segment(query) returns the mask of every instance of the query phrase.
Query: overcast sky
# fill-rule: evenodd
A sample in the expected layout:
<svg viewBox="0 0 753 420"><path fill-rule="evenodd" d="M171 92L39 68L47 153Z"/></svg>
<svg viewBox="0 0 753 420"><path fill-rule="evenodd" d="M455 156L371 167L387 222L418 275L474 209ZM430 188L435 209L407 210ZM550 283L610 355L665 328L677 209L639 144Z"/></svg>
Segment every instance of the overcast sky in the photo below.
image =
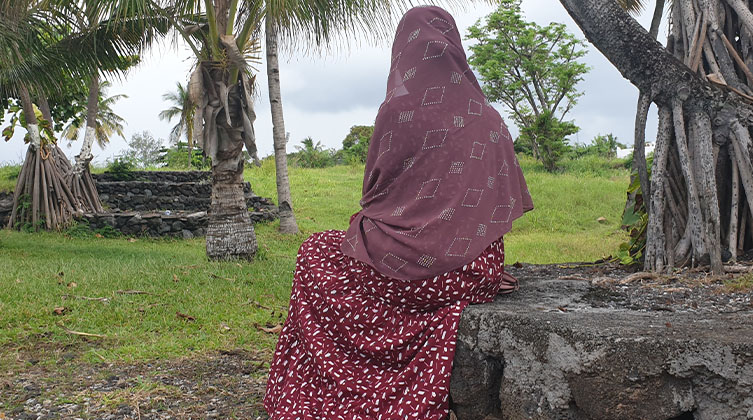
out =
<svg viewBox="0 0 753 420"><path fill-rule="evenodd" d="M287 150L291 152L308 135L328 148L339 148L352 125L371 125L384 96L389 65L390 39L379 43L362 41L329 53L317 54L282 50L280 65L282 96L286 129L291 135ZM166 45L143 57L142 65L130 71L125 80L114 80L109 94L127 94L129 98L121 100L113 109L127 121L125 132L127 139L135 132L149 131L157 138L167 139L169 131L176 121L169 123L158 120L158 113L169 106L162 99L162 94L175 88L177 82L186 83L192 63L189 50L182 46ZM637 90L591 45L584 61L593 68L577 88L585 92L578 104L568 115L581 129L574 140L586 143L599 134L613 133L622 143L632 144L633 128ZM260 90L255 106L257 117L255 127L260 158L272 154L272 127L266 85L266 71L263 63L258 66L258 86ZM559 3L551 0L523 0L522 6L525 17L543 26L551 22L565 23L576 36L584 38L582 33ZM465 38L468 26L492 12L493 6L480 4L468 9L451 11L462 30L461 35ZM17 163L22 161L26 148L22 140L22 130L9 142L0 144L0 163ZM95 163L102 163L121 152L128 146L122 138L114 138L104 151L94 145ZM79 152L80 141L74 142L69 149L66 141L61 141L61 147L70 158ZM644 13L638 20L646 27L650 21L649 13ZM651 119L648 132L655 132L655 118ZM496 108L505 116L508 110L496 103ZM517 136L517 128L511 126L512 133Z"/></svg>

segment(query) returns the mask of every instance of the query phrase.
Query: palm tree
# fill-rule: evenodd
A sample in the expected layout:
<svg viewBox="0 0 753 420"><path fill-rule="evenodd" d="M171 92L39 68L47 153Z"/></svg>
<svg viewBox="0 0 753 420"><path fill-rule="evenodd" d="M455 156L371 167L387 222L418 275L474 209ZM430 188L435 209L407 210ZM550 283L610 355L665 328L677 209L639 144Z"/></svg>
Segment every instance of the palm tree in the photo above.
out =
<svg viewBox="0 0 753 420"><path fill-rule="evenodd" d="M176 28L191 47L199 61L189 83L189 98L197 106L195 122L200 120L202 149L212 158L213 190L207 239L207 255L211 258L252 258L256 250L255 236L246 211L241 186L243 168L240 154L244 143L250 155L256 155L255 137L252 124L255 119L252 98L253 78L250 69L248 57L259 45L251 38L260 28L264 18L270 19L280 28L324 42L334 30L361 25L378 28L389 16L381 13L385 7L382 2L375 0L368 1L344 0L334 1L312 0L294 3L282 2L269 3L247 2L240 8L238 0L206 0L202 1L170 1L174 13L185 16L192 13L205 13L206 24L195 19L182 22L175 18Z"/></svg>
<svg viewBox="0 0 753 420"><path fill-rule="evenodd" d="M188 149L188 163L190 168L193 143L193 126L195 107L191 102L188 93L188 89L179 82L176 82L176 91L171 91L163 94L162 98L170 104L170 107L160 112L159 115L160 120L167 121L171 121L178 116L178 122L172 129L170 133L170 141L178 143L181 136L185 133L187 139Z"/></svg>
<svg viewBox="0 0 753 420"><path fill-rule="evenodd" d="M94 135L86 137L80 153L77 157L77 163L81 160L85 160L91 156L91 149L93 141L96 141L100 148L104 148L110 141L111 137L116 134L122 138L125 138L123 130L125 121L122 117L115 113L112 108L115 103L122 99L129 98L124 94L118 94L111 96L107 96L107 92L111 85L110 81L104 81L99 85L99 89L97 103L97 114L95 120ZM68 122L62 133L62 137L70 141L75 140L82 128L86 126L88 110L85 112L81 113Z"/></svg>
<svg viewBox="0 0 753 420"><path fill-rule="evenodd" d="M265 26L268 90L273 126L273 140L275 155L276 181L280 224L280 233L293 234L299 232L293 209L288 172L286 143L287 139L284 121L280 83L278 55L278 39L276 26L272 19L267 19Z"/></svg>
<svg viewBox="0 0 753 420"><path fill-rule="evenodd" d="M14 193L14 205L10 221L11 226L30 224L34 227L60 228L70 222L73 215L88 209L98 210L98 199L93 183L89 178L77 183L70 163L58 147L52 133L53 124L52 117L58 107L50 107L48 97L61 106L61 98L79 81L87 79L98 68L121 69L125 57L139 52L147 39L157 31L166 29L158 17L142 21L142 28L136 21L128 20L128 30L119 31L110 23L94 25L83 16L108 17L119 10L97 9L102 5L92 0L77 2L53 2L38 0L0 0L0 64L0 99L18 98L22 106L29 147ZM35 114L35 101L41 111L42 120ZM21 205L28 200L29 205Z"/></svg>
<svg viewBox="0 0 753 420"><path fill-rule="evenodd" d="M190 145L191 139L191 133L193 118L193 106L190 102L187 87L177 81L175 91L168 92L162 95L163 100L169 103L170 107L160 112L159 115L160 120L171 122L176 117L180 118L171 131L169 137L172 142L177 142L185 132L187 139Z"/></svg>

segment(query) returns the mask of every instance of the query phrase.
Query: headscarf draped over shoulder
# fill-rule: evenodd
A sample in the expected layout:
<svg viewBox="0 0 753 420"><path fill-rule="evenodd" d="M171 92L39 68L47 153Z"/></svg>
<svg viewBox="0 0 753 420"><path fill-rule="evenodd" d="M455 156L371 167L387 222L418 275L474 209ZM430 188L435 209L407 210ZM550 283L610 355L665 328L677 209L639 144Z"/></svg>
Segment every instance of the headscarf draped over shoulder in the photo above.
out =
<svg viewBox="0 0 753 420"><path fill-rule="evenodd" d="M513 149L513 141L503 119L487 101L468 63L454 19L443 9L432 6L413 8L406 13L398 25L392 49L392 62L388 79L386 96L379 110L369 148L363 183L362 210L351 222L342 245L344 253L371 266L384 275L403 280L416 280L451 271L472 261L487 247L510 230L512 222L534 206Z"/></svg>

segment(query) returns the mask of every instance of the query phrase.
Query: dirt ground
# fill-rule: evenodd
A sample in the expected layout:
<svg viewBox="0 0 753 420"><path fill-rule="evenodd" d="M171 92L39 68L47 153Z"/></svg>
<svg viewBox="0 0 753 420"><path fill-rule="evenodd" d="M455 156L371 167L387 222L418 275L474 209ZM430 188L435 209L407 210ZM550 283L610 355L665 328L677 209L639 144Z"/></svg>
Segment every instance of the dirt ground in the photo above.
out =
<svg viewBox="0 0 753 420"><path fill-rule="evenodd" d="M271 355L255 353L244 350L232 350L173 360L126 364L91 364L77 361L74 353L62 353L58 367L49 368L33 365L12 377L0 378L0 419L26 420L35 419L99 419L104 420L147 419L267 419L262 403Z"/></svg>
<svg viewBox="0 0 753 420"><path fill-rule="evenodd" d="M212 419L267 419L262 403L271 354L246 350L230 350L172 360L160 360L147 363L89 363L79 360L81 349L57 349L58 360L55 366L43 366L35 361L31 353L18 355L24 367L9 377L0 377L0 420L45 419ZM659 276L635 271L613 264L578 264L546 265L513 264L508 270L520 279L523 289L528 278L541 278L580 280L589 282L594 286L588 298L590 304L644 311L695 311L701 315L707 311L730 313L753 311L753 287L736 288L729 285L753 269L750 257L746 262L726 266L730 273L720 276L712 276L700 269L686 269L670 275Z"/></svg>

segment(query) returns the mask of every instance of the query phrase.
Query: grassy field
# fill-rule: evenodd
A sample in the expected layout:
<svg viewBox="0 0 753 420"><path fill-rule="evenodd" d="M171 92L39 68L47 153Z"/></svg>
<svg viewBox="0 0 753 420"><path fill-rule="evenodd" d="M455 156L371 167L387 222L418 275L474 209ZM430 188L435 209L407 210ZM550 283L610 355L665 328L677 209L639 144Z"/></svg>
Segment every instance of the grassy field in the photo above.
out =
<svg viewBox="0 0 753 420"><path fill-rule="evenodd" d="M256 226L260 249L255 262L208 262L204 254L204 240L111 239L53 233L28 234L3 230L0 234L0 372L21 369L33 357L52 367L62 353L74 351L90 362L165 359L216 349L239 348L272 350L277 337L259 328L275 326L284 319L298 245L312 232L346 227L349 216L358 209L363 167L340 166L326 169L291 168L290 174L296 213L302 232L295 236L278 235L276 223ZM545 263L594 260L614 252L625 236L618 228L628 176L624 169L614 169L612 164L565 163L566 173L550 175L534 162L523 159L522 165L537 209L517 221L505 240L508 262ZM273 162L267 160L262 167L247 170L245 175L258 195L276 197ZM86 338L71 331L103 336ZM0 179L9 170L0 167Z"/></svg>

